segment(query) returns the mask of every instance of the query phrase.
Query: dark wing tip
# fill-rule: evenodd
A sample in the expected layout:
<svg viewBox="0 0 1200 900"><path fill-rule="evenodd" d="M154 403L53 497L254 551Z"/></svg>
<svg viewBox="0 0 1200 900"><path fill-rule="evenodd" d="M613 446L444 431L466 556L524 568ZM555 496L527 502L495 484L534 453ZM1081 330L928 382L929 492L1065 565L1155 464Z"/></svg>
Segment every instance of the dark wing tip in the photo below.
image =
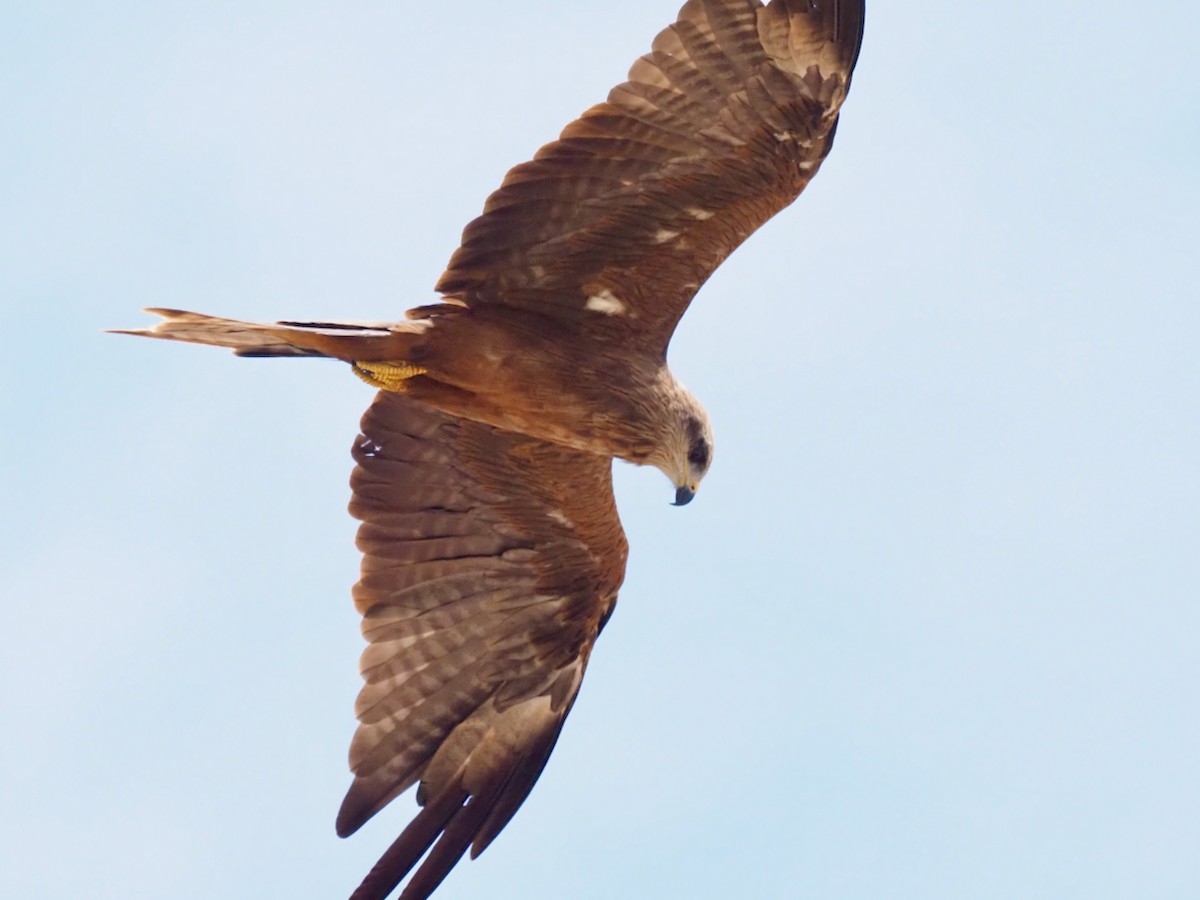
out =
<svg viewBox="0 0 1200 900"><path fill-rule="evenodd" d="M472 860L482 853L511 819L534 787L557 741L566 713L564 709L529 745L497 760L473 794L466 789L462 771L433 797L388 848L353 894L349 900L384 900L420 861L412 878L401 893L400 900L426 900L442 882L470 847Z"/></svg>
<svg viewBox="0 0 1200 900"><path fill-rule="evenodd" d="M865 25L865 0L838 0L835 11L835 40L848 51L847 70L852 72L856 65L861 50Z"/></svg>
<svg viewBox="0 0 1200 900"><path fill-rule="evenodd" d="M837 65L848 77L856 64L861 47L865 20L865 0L773 0L761 12L760 35L768 52L777 58L791 58L806 65L819 60L810 58L811 54L823 45L833 50ZM822 73L827 76L833 73L826 70ZM801 32L800 36L794 32L797 27Z"/></svg>
<svg viewBox="0 0 1200 900"><path fill-rule="evenodd" d="M459 778L441 792L434 802L424 807L388 848L351 896L350 900L384 900L399 884L421 857L436 842L439 848L445 841L438 838L463 808L468 795ZM406 900L419 900L428 896L446 876L464 850L460 850L449 862L442 860L436 879L432 878L432 871L421 881L419 876L431 869L432 854L421 867L417 876L402 895Z"/></svg>

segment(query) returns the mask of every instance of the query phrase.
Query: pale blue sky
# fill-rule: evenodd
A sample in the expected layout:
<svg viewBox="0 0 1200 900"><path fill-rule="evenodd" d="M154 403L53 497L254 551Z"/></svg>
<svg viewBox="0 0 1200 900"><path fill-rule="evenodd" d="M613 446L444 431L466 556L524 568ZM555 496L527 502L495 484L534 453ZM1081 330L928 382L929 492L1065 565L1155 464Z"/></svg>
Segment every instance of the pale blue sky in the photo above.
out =
<svg viewBox="0 0 1200 900"><path fill-rule="evenodd" d="M1200 305L1200 77L1200 11L1182 2L871 3L864 51L833 155L807 194L741 248L704 289L673 343L671 365L709 407L717 433L716 464L696 502L680 511L662 475L617 466L621 510L632 548L627 582L560 744L530 801L484 857L455 871L438 898L1189 898L1200 896ZM348 501L349 447L370 392L343 367L314 361L240 361L223 352L102 335L101 328L143 325L140 306L177 306L249 318L391 318L424 301L469 219L502 175L618 82L679 1L155 4L8 3L0 13L0 362L2 642L0 896L41 898L335 898L347 895L414 809L406 796L348 842L333 836L333 817L345 788L360 639L348 592L358 568Z"/></svg>

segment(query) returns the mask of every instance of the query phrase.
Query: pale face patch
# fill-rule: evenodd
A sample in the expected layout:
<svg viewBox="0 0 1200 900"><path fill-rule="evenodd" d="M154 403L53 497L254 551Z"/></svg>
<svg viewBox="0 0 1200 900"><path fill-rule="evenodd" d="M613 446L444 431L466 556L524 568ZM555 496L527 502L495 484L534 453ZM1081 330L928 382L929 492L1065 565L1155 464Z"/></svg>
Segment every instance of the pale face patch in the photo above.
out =
<svg viewBox="0 0 1200 900"><path fill-rule="evenodd" d="M586 304L586 309L610 316L623 315L626 309L625 304L608 289L603 289L597 294L589 297Z"/></svg>

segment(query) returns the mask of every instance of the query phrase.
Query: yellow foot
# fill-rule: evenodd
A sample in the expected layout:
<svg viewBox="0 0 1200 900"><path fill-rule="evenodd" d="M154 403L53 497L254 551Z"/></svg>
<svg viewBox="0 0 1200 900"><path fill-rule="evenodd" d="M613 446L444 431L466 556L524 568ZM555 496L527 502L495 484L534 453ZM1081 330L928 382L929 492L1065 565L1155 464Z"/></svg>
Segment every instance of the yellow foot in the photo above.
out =
<svg viewBox="0 0 1200 900"><path fill-rule="evenodd" d="M414 376L425 374L428 370L403 362L394 363L376 362L353 362L351 367L355 374L369 385L386 390L401 392L405 389L405 383Z"/></svg>

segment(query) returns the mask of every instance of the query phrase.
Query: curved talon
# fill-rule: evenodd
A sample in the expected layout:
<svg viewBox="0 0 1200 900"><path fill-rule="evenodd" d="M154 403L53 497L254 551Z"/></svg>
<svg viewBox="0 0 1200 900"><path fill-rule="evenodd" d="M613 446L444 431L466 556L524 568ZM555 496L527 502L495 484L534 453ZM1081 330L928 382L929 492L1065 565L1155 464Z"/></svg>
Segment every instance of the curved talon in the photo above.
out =
<svg viewBox="0 0 1200 900"><path fill-rule="evenodd" d="M406 382L413 377L427 373L426 369L403 362L392 363L372 362L351 362L353 372L362 380L373 387L396 392L404 391Z"/></svg>

